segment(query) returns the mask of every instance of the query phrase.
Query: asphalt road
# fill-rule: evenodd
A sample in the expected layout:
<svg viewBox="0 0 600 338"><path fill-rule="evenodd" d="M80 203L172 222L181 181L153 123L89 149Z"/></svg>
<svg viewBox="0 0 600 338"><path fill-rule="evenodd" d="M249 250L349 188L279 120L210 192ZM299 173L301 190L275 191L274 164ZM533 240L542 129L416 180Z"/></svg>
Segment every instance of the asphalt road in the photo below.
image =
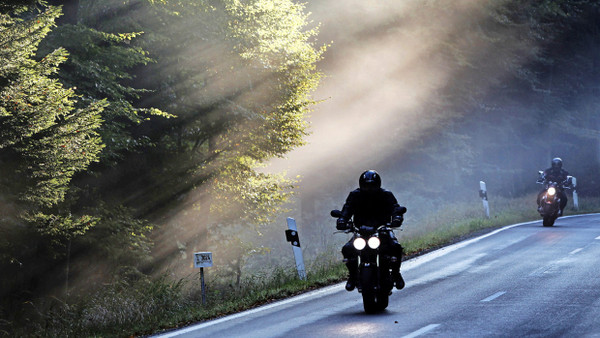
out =
<svg viewBox="0 0 600 338"><path fill-rule="evenodd" d="M346 293L342 283L248 311L163 334L162 337L348 337L359 336L382 337L600 337L600 214L559 218L553 228L542 227L540 221L508 226L480 237L465 241L410 260L403 263L402 270L407 286L401 291L393 291L388 309L382 313L369 315L364 313L360 294L355 291Z"/></svg>

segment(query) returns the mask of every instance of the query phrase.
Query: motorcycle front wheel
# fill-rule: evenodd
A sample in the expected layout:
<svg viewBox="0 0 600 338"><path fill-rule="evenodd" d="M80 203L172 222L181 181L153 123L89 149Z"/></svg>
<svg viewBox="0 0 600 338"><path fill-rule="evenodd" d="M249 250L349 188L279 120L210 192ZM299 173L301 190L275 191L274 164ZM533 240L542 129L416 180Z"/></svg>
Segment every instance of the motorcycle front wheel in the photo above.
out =
<svg viewBox="0 0 600 338"><path fill-rule="evenodd" d="M376 313L384 310L389 305L389 296L390 292L381 288L376 286L377 276L377 269L362 269L361 273L363 306L366 313Z"/></svg>
<svg viewBox="0 0 600 338"><path fill-rule="evenodd" d="M554 223L556 219L557 218L553 215L549 216L544 216L543 221L543 226L545 227L549 227L553 226Z"/></svg>
<svg viewBox="0 0 600 338"><path fill-rule="evenodd" d="M363 303L364 309L366 313L375 313L380 312L386 309L389 303L389 292L382 292L381 290L366 292L363 289L362 295L363 299Z"/></svg>

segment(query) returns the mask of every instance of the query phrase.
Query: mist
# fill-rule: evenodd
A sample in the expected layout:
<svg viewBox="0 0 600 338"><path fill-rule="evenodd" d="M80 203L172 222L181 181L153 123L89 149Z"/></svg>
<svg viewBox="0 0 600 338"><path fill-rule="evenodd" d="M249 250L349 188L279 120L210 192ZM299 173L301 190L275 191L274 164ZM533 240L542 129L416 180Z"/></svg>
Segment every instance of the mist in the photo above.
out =
<svg viewBox="0 0 600 338"><path fill-rule="evenodd" d="M469 111L470 106L449 106L447 101L454 82L460 83L471 62L478 62L477 58L487 56L490 45L475 36L478 32L472 32L492 9L488 1L460 1L449 4L418 1L387 2L375 1L353 1L342 6L334 1L320 1L309 4L313 20L321 24L320 41L333 41L320 66L326 76L314 96L321 102L316 105L309 119L311 127L306 146L297 148L284 159L271 161L273 171L286 170L291 176L300 175L304 178L301 187L307 189L312 185L322 186L331 183L325 190L351 178L354 185L362 170L379 167L385 180L386 166L411 160L401 154L403 149L412 149L436 136L458 118L465 119L478 112ZM472 88L484 93L486 88L503 76L502 69L491 69L472 84ZM503 56L520 52L520 42L504 45L505 50L495 55L492 64L500 61ZM455 65L456 54L462 54L464 65ZM521 62L528 62L524 54ZM457 45L464 49L456 50Z"/></svg>
<svg viewBox="0 0 600 338"><path fill-rule="evenodd" d="M212 250L215 260L224 268L213 273L237 276L238 285L244 273L258 266L269 269L273 265L291 266L290 248L284 237L285 217L296 218L307 260L313 261L332 251L335 258L346 237L333 235L335 224L328 211L341 208L349 191L358 187L358 177L366 169L376 169L383 177L383 186L395 194L400 204L408 208L404 228L409 232L418 230L420 220L442 212L456 203L481 204L478 194L480 180L486 181L492 205L495 196L516 197L536 192L536 172L548 166L552 157L559 156L565 160L565 167L582 181L588 180L590 169L600 167L597 127L600 121L593 111L593 98L580 94L574 95L556 84L569 84L574 72L567 63L546 64L540 55L567 45L561 36L548 36L550 46L526 25L527 17L509 16L505 7L509 1L410 1L352 0L347 1L323 0L305 3L313 29L318 27L317 45L328 45L317 67L324 76L312 97L317 101L306 120L309 125L306 143L281 157L270 160L260 172L272 174L284 173L287 178L296 181L292 198L269 224L251 224L232 220L240 210L231 210L220 219L207 220L211 206L210 181L200 181L159 212L152 207L160 203L143 205L145 216L160 227L153 237L153 271L183 277L193 274L192 252ZM167 97L174 111L192 108L193 114L179 118L179 126L192 133L211 122L220 133L221 126L234 120L238 125L228 141L235 144L234 151L244 151L246 137L258 124L245 108L257 101L266 106L271 105L269 75L261 72L265 65L255 64L232 72L234 61L226 53L231 47L210 37L197 45L181 45L176 58L148 79L159 78L175 69L187 69L186 78L171 81L173 86L142 103L149 106ZM132 202L146 204L146 196L166 183L141 181ZM188 21L168 28L168 36L181 37L189 32ZM200 77L217 74L229 74L199 87L191 85ZM177 168L176 174L188 174L174 160L169 168ZM213 109L222 96L229 102ZM211 140L206 147L226 147ZM575 98L583 99L570 106L564 103ZM144 13L129 12L132 17L145 17ZM572 117L566 108L582 112ZM561 133L568 125L571 133ZM594 81L592 76L579 81ZM597 49L587 50L593 56Z"/></svg>
<svg viewBox="0 0 600 338"><path fill-rule="evenodd" d="M505 1L347 1L342 5L336 1L313 1L307 7L315 24L320 24L319 41L332 42L319 65L325 76L314 96L319 102L309 117L310 131L306 145L296 149L283 158L271 161L267 170L284 171L291 177L300 177L295 199L287 215L296 218L306 237L334 247L346 239L333 239L334 221L329 215L330 209L341 208L349 191L358 187L358 177L364 170L375 169L382 175L383 186L395 193L401 205L407 206L405 230L418 229L420 220L455 203L481 204L478 192L480 180L487 182L491 201L498 197L518 197L536 192L537 171L548 167L553 157L562 157L566 168L581 181L590 180L580 191L592 193L593 178L585 168L598 168L598 137L590 130L578 129L566 136L565 129L587 124L598 126L598 116L588 109L576 116L569 111L596 99L582 94L565 109L563 100L569 89L556 87L557 77L568 78L573 70L566 65L549 65L540 60L540 50L547 48L546 56L564 43L564 35L546 36L557 39L551 43L533 37L529 28L515 23L524 18L505 17ZM537 71L535 80L525 79L532 68ZM582 76L578 83L594 82L593 77ZM587 51L597 56L598 45ZM280 218L278 227L285 228L285 222Z"/></svg>
<svg viewBox="0 0 600 338"><path fill-rule="evenodd" d="M318 43L329 45L317 68L325 75L313 96L317 102L307 119L309 127L306 145L298 147L283 157L270 160L261 172L282 173L298 183L293 197L271 224L259 226L237 226L233 238L228 230L215 237L228 240L215 244L199 224L197 207L207 195L198 190L190 195L161 222L172 225L157 241L156 257L173 257L172 243L177 241L183 261L190 262L190 252L210 249L231 263L273 262L275 257L288 256L289 246L284 240L285 217L294 217L304 238L309 239L305 248L309 261L328 251L337 251L346 238L333 237L334 221L329 215L330 209L341 208L349 191L357 188L359 175L366 169L376 169L383 177L383 187L393 191L400 203L408 208L404 229L418 231L419 221L456 203L481 204L478 194L480 180L487 182L492 205L494 197L518 197L538 191L535 183L537 171L547 168L552 157L559 156L564 159L566 168L581 166L594 154L594 160L584 164L588 167L598 167L598 138L588 130L581 140L579 130L568 136L569 142L560 137L548 138L561 132L561 124L550 123L551 119L568 120L567 112L556 104L564 93L553 85L560 76L567 78L570 71L558 64L550 66L540 59L540 50L553 47L534 37L524 17L506 17L505 1L345 1L342 7L338 0L307 2L313 27L319 28ZM582 113L578 123L600 123L593 113ZM576 169L571 172L585 181L586 174ZM552 36L556 45L564 44L560 36ZM240 242L255 249L239 249ZM587 138L595 141L585 145L581 141ZM552 80L546 70L553 68ZM176 263L166 260L167 267ZM534 68L538 73L528 75Z"/></svg>

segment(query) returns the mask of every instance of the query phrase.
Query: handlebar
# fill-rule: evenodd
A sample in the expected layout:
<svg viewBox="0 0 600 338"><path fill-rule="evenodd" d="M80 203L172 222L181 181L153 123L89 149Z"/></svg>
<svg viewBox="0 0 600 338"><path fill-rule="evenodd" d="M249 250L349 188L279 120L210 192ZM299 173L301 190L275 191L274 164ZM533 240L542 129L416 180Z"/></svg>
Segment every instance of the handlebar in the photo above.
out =
<svg viewBox="0 0 600 338"><path fill-rule="evenodd" d="M564 189L570 189L572 188L572 184L570 183L568 179L561 182L550 181L542 180L537 180L536 182L537 184L548 185L548 186L554 184L558 187Z"/></svg>
<svg viewBox="0 0 600 338"><path fill-rule="evenodd" d="M384 228L394 229L388 221L388 223L376 226L368 226L364 225L358 226L355 225L352 219L349 219L346 224L347 224L348 228L344 230L338 230L333 233L341 233L339 232L348 233L352 232L357 233L369 232L374 233L379 231ZM331 216L335 218L339 218L343 216L340 210L332 210L330 213ZM404 214L406 211L406 207L401 207L401 214ZM399 228L398 226L394 228Z"/></svg>
<svg viewBox="0 0 600 338"><path fill-rule="evenodd" d="M385 228L392 228L391 223L387 223L382 225L376 226L366 226L364 225L360 226L356 226L352 221L348 221L348 228L344 230L340 230L333 232L336 233L341 233L339 232L347 233L351 233L353 232L358 233L367 232L374 233L379 231Z"/></svg>

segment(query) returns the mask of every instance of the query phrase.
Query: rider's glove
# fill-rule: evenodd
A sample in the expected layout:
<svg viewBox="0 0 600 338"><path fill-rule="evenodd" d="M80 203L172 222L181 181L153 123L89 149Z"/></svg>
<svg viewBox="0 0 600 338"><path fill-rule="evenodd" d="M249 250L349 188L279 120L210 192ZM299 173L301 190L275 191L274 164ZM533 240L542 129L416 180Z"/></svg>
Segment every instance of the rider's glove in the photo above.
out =
<svg viewBox="0 0 600 338"><path fill-rule="evenodd" d="M403 221L403 216L399 215L401 216L393 216L391 224L391 227L400 227L402 225Z"/></svg>
<svg viewBox="0 0 600 338"><path fill-rule="evenodd" d="M338 230L344 230L348 229L348 227L347 220L343 218L338 218L336 224L337 231Z"/></svg>

